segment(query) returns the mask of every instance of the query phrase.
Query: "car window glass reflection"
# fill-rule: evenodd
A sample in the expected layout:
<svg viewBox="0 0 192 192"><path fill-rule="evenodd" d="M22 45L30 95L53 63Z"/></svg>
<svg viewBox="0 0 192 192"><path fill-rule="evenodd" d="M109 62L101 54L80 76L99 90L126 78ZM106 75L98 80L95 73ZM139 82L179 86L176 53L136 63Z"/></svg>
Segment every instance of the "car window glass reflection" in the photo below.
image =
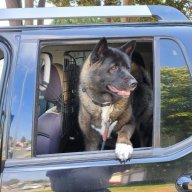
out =
<svg viewBox="0 0 192 192"><path fill-rule="evenodd" d="M192 81L185 59L183 54L180 48L176 42L166 39L160 40L160 63L161 67L160 71L161 75L161 146L166 147L164 146L169 146L181 141L192 135L192 131L191 127L192 123L192 102L191 104L192 96Z"/></svg>
<svg viewBox="0 0 192 192"><path fill-rule="evenodd" d="M0 49L0 82L2 78L2 74L4 63L4 58L3 53Z"/></svg>

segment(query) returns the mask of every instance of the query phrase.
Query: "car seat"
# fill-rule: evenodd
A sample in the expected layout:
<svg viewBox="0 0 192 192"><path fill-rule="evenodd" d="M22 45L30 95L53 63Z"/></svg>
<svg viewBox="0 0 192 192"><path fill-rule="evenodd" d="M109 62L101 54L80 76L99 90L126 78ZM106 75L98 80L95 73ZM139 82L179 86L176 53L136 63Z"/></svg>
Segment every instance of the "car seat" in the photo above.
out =
<svg viewBox="0 0 192 192"><path fill-rule="evenodd" d="M36 153L37 155L42 154L46 154L59 153L59 149L61 140L62 138L63 116L63 111L62 111L64 103L63 96L63 68L61 64L53 64L51 65L50 74L50 78L47 87L41 90L42 95L43 95L45 100L54 104L54 107L53 107L49 109L38 118L37 139ZM41 74L40 77L40 82L44 80L42 80L43 75ZM41 73L45 71L41 70Z"/></svg>

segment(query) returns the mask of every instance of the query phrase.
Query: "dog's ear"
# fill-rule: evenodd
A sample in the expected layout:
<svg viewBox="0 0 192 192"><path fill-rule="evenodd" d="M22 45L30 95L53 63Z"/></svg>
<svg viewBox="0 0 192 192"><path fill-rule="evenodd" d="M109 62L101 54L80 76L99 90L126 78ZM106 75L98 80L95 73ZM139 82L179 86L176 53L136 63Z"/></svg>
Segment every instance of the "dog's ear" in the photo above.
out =
<svg viewBox="0 0 192 192"><path fill-rule="evenodd" d="M104 57L105 52L108 50L108 47L106 38L102 38L95 47L92 52L91 57L91 63L95 63Z"/></svg>
<svg viewBox="0 0 192 192"><path fill-rule="evenodd" d="M121 50L127 54L131 57L133 52L135 49L136 45L136 41L134 40L129 42L128 42L122 46L120 47L120 51Z"/></svg>

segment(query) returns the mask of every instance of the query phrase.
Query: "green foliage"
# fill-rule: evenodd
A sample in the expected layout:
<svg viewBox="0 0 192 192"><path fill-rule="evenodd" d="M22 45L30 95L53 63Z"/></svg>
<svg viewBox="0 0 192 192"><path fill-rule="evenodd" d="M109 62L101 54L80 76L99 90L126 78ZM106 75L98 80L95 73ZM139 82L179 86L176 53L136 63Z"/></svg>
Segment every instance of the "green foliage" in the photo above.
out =
<svg viewBox="0 0 192 192"><path fill-rule="evenodd" d="M57 19L53 21L53 24L57 24L55 25L60 24L78 24L85 23L83 24L94 23L102 23L103 21L103 19L101 18L79 18L71 19L73 18L69 18L65 19Z"/></svg>
<svg viewBox="0 0 192 192"><path fill-rule="evenodd" d="M161 68L161 129L162 135L166 135L170 137L174 135L177 140L176 142L188 137L188 136L192 135L192 80L186 67L176 68L169 68L163 67L165 68Z"/></svg>
<svg viewBox="0 0 192 192"><path fill-rule="evenodd" d="M100 0L90 0L92 1L88 0L77 0L78 7L79 6L99 6L100 4Z"/></svg>
<svg viewBox="0 0 192 192"><path fill-rule="evenodd" d="M165 4L176 8L182 12L187 16L190 17L191 15L191 10L192 6L191 5L191 1L189 0L166 0L166 3Z"/></svg>
<svg viewBox="0 0 192 192"><path fill-rule="evenodd" d="M167 1L161 0L129 0L129 5L137 5L135 4L144 5L148 4L151 5L168 5L174 7L178 9L186 15L186 16L191 17L192 15L192 11L191 1L189 0L165 0ZM50 3L54 3L53 4L59 7L72 6L76 6L74 5L81 6L98 6L102 3L101 2L100 0L46 0ZM106 20L96 19L84 19L86 20L80 19L63 19L59 21L57 20L52 23L60 24L67 23L75 23L77 20L77 23L89 23L93 21L93 23L97 22L106 21ZM156 21L156 19L152 18L130 18L132 19L127 19L128 22L135 22L152 21ZM104 4L107 5L120 5L122 1L118 0L104 0ZM121 21L120 18L114 18L111 20L107 20L108 22L119 22Z"/></svg>
<svg viewBox="0 0 192 192"><path fill-rule="evenodd" d="M70 3L74 3L74 1L72 0L47 0L48 3L52 3L58 7L63 7L70 6Z"/></svg>
<svg viewBox="0 0 192 192"><path fill-rule="evenodd" d="M164 5L171 6L176 8L186 15L186 16L190 17L192 13L191 11L192 9L192 5L191 0L164 0L166 1L162 0L134 0L132 4L147 5L145 4L152 5Z"/></svg>
<svg viewBox="0 0 192 192"><path fill-rule="evenodd" d="M99 6L100 4L100 0L48 0L49 3L53 3L55 5L59 7L72 6L77 4L79 6Z"/></svg>
<svg viewBox="0 0 192 192"><path fill-rule="evenodd" d="M153 5L164 4L164 1L162 0L146 0L148 1L144 0L135 0L134 3L135 4L146 5L144 4Z"/></svg>
<svg viewBox="0 0 192 192"><path fill-rule="evenodd" d="M120 3L120 1L118 0L104 0L104 4L107 5L119 5Z"/></svg>

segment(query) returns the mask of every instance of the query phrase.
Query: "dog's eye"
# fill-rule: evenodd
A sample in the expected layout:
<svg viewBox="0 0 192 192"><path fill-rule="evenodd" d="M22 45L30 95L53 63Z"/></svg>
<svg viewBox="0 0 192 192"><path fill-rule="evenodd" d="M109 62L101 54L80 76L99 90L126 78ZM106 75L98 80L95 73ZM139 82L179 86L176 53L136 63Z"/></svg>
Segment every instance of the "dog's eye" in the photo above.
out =
<svg viewBox="0 0 192 192"><path fill-rule="evenodd" d="M116 71L119 69L119 66L115 65L111 67L110 70L111 72Z"/></svg>

